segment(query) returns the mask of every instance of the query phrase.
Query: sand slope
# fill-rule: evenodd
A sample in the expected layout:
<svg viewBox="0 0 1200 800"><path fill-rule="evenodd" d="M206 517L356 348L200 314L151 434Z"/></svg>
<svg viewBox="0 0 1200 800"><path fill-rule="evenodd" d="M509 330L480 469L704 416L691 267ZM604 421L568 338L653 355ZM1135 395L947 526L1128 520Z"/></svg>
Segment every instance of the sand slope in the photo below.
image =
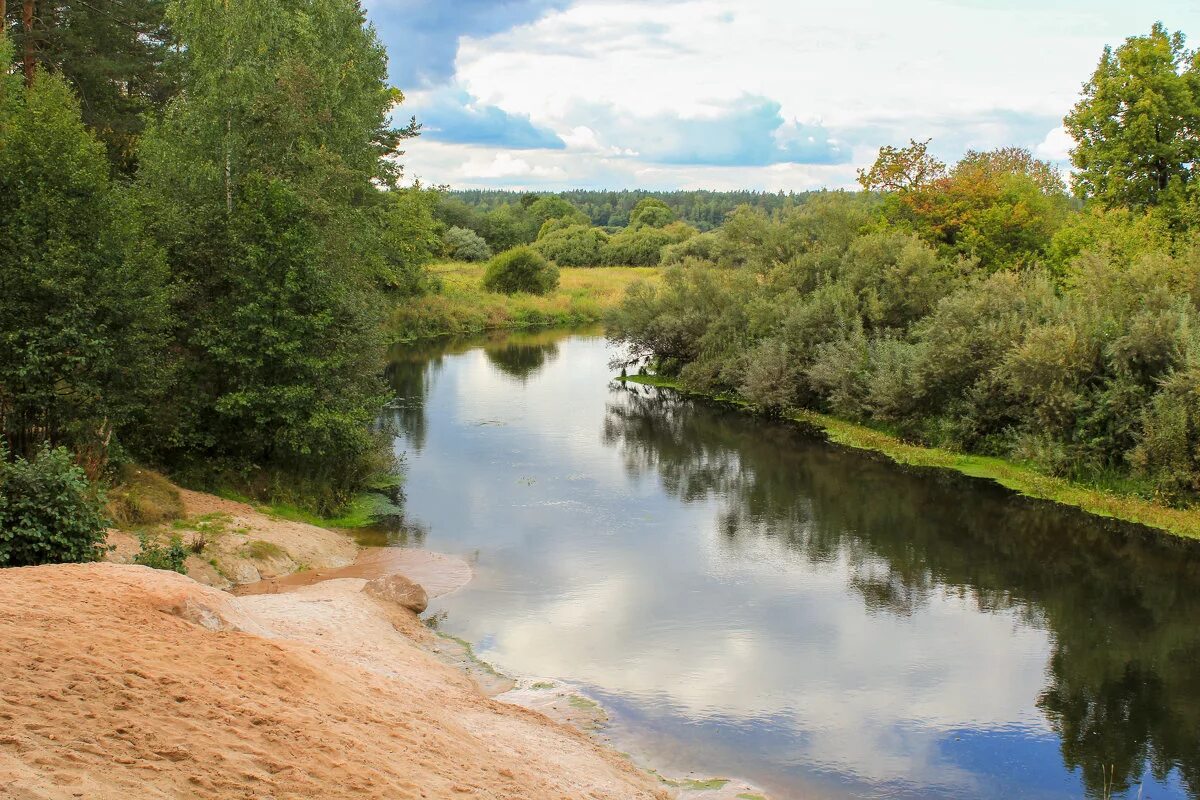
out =
<svg viewBox="0 0 1200 800"><path fill-rule="evenodd" d="M361 594L362 579L339 579L281 594L236 598L172 573L113 563L0 570L0 797L11 798L477 798L648 798L665 796L654 781L577 732L533 712L485 698L469 680L418 646L425 632L411 615Z"/></svg>

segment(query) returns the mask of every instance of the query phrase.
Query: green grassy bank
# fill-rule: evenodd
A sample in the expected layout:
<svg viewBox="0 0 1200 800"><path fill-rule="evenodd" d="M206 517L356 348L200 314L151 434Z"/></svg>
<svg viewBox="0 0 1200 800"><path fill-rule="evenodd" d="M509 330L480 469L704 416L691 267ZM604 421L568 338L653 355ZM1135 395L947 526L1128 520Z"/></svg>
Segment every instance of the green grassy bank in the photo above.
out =
<svg viewBox="0 0 1200 800"><path fill-rule="evenodd" d="M971 477L992 480L1022 495L1075 507L1092 514L1144 525L1187 538L1200 538L1200 508L1173 508L1136 495L1078 483L1045 474L1032 466L998 458L966 454L909 443L890 433L816 412L804 410L790 410L785 417L820 430L834 443L848 447L880 453L898 464L952 470ZM630 382L672 389L688 395L730 403L753 411L749 404L737 397L725 395L711 396L689 390L674 381L656 376L639 375L626 378Z"/></svg>
<svg viewBox="0 0 1200 800"><path fill-rule="evenodd" d="M406 301L393 312L389 324L389 332L396 342L430 337L474 334L494 329L578 325L597 322L623 298L627 287L638 280L657 280L660 273L657 268L627 267L561 268L559 288L544 296L526 294L506 295L485 291L481 285L485 265L451 262L431 266L430 270L441 282L441 291Z"/></svg>

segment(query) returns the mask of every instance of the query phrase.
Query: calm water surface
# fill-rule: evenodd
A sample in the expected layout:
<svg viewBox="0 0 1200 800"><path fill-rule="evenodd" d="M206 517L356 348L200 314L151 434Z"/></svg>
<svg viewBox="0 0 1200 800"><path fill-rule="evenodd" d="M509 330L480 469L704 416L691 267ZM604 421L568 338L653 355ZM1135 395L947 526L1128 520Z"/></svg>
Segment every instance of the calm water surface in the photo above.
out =
<svg viewBox="0 0 1200 800"><path fill-rule="evenodd" d="M1045 798L1105 797L1200 798L1200 552L1180 542L1012 496L997 487L944 474L906 470L863 454L837 449L796 428L610 380L613 349L598 335L545 333L395 352L397 448L408 459L406 525L393 541L465 554L477 573L468 588L433 604L443 629L471 641L482 658L513 674L571 681L605 704L613 718L607 733L620 748L663 770L738 776L780 797Z"/></svg>

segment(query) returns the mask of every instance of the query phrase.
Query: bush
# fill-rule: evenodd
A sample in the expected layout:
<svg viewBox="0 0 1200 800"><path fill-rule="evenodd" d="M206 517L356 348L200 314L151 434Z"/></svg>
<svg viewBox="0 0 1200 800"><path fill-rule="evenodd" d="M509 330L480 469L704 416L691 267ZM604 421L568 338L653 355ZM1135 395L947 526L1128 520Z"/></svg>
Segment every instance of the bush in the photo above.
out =
<svg viewBox="0 0 1200 800"><path fill-rule="evenodd" d="M600 264L602 252L609 238L603 230L586 225L570 225L570 226L549 231L533 246L537 251L560 266L577 267L592 267ZM551 225L553 220L546 224Z"/></svg>
<svg viewBox="0 0 1200 800"><path fill-rule="evenodd" d="M443 238L446 255L462 261L475 262L486 260L491 257L492 253L486 241L472 230L458 227L450 227Z"/></svg>
<svg viewBox="0 0 1200 800"><path fill-rule="evenodd" d="M678 243L669 245L662 250L661 261L662 265L682 265L693 260L708 262L716 262L719 245L719 237L717 233L710 232L697 235L684 240Z"/></svg>
<svg viewBox="0 0 1200 800"><path fill-rule="evenodd" d="M611 237L603 249L601 258L604 265L613 266L656 266L660 263L664 247L673 243L672 236L660 228L648 227L636 228L628 228Z"/></svg>
<svg viewBox="0 0 1200 800"><path fill-rule="evenodd" d="M10 461L6 449L0 443L0 568L53 563L97 561L104 556L107 523L103 513L103 497L88 481L68 450L44 445L32 461L18 457Z"/></svg>
<svg viewBox="0 0 1200 800"><path fill-rule="evenodd" d="M156 569L172 571L182 574L187 574L185 563L188 553L179 535L173 535L166 547L152 540L147 536L141 537L141 547L138 553L134 558L133 563Z"/></svg>
<svg viewBox="0 0 1200 800"><path fill-rule="evenodd" d="M559 275L558 268L548 262L538 251L528 246L518 246L495 257L488 263L483 279L483 287L489 291L511 294L522 292L534 294L545 294L558 287Z"/></svg>

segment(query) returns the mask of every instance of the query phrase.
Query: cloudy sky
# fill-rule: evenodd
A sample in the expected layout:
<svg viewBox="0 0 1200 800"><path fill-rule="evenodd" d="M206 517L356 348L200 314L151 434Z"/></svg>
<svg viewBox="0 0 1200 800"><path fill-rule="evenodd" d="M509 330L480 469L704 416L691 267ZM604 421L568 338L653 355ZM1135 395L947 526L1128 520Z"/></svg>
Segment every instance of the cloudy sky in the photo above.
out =
<svg viewBox="0 0 1200 800"><path fill-rule="evenodd" d="M408 95L399 117L417 116L425 131L404 157L409 177L457 188L687 188L793 190L849 186L880 145L932 137L938 154L951 161L965 150L1017 144L1060 162L1071 144L1060 124L1106 45L1149 30L1155 19L1200 38L1200 4L1192 0L845 0L641 0L365 0L365 5L390 53L392 82Z"/></svg>

